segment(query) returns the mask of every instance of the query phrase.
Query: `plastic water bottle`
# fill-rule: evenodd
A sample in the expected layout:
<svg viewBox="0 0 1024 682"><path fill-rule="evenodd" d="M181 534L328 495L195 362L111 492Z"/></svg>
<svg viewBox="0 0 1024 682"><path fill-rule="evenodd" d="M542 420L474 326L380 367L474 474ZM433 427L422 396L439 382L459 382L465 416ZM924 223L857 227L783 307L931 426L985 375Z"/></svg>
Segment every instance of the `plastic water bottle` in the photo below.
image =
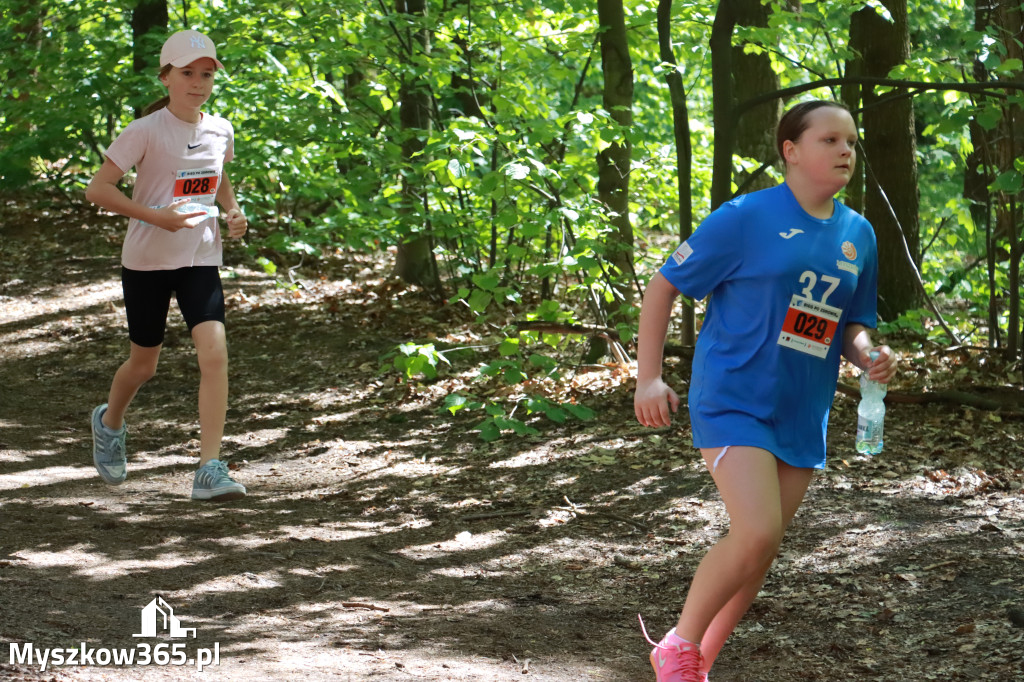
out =
<svg viewBox="0 0 1024 682"><path fill-rule="evenodd" d="M868 372L864 371L859 377L861 395L861 399L858 406L858 423L856 441L856 450L862 454L875 455L881 453L883 448L883 430L885 410L884 398L887 391L887 385L868 379ZM878 351L871 351L870 357L873 362L878 356Z"/></svg>

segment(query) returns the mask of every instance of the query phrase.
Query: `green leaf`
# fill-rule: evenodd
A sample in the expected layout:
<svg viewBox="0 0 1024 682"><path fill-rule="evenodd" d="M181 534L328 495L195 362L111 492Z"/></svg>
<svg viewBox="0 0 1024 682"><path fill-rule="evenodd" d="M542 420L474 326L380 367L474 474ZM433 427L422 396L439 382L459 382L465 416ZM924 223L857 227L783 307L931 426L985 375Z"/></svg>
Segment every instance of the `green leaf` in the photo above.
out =
<svg viewBox="0 0 1024 682"><path fill-rule="evenodd" d="M1011 194L1015 194L1021 191L1024 184L1021 173L1015 170L1009 170L1000 174L990 185L991 190L997 192L1005 192Z"/></svg>
<svg viewBox="0 0 1024 682"><path fill-rule="evenodd" d="M497 288L501 280L501 273L495 270L492 270L487 272L473 275L472 280L475 285L484 290L492 292Z"/></svg>
<svg viewBox="0 0 1024 682"><path fill-rule="evenodd" d="M501 437L501 431L495 423L493 419L489 419L482 422L474 428L479 431L479 437L486 442L491 442Z"/></svg>
<svg viewBox="0 0 1024 682"><path fill-rule="evenodd" d="M261 257L257 258L257 262L261 265L266 273L270 275L274 275L277 270L277 265L265 257Z"/></svg>
<svg viewBox="0 0 1024 682"><path fill-rule="evenodd" d="M494 424L501 429L510 429L519 435L535 435L539 433L536 429L530 427L520 420L514 418L504 417L494 417Z"/></svg>
<svg viewBox="0 0 1024 682"><path fill-rule="evenodd" d="M979 109L975 114L975 118L979 124L986 130L993 130L998 124L1002 117L1001 113L997 108L991 107Z"/></svg>
<svg viewBox="0 0 1024 682"><path fill-rule="evenodd" d="M447 164L447 171L449 179L455 187L464 188L467 186L466 180L466 167L457 159L450 159Z"/></svg>
<svg viewBox="0 0 1024 682"><path fill-rule="evenodd" d="M995 68L991 71L996 74L1011 76L1020 72L1024 66L1024 62L1016 58L1010 58L1003 61Z"/></svg>
<svg viewBox="0 0 1024 682"><path fill-rule="evenodd" d="M502 342L499 348L499 354L503 356L518 356L519 352L520 340L517 336L510 338L505 338Z"/></svg>
<svg viewBox="0 0 1024 682"><path fill-rule="evenodd" d="M530 168L524 164L516 163L510 163L505 169L505 174L515 180L522 180L528 177L530 173Z"/></svg>
<svg viewBox="0 0 1024 682"><path fill-rule="evenodd" d="M567 411L556 405L550 403L544 407L543 412L547 418L557 423L564 423L567 419L569 415Z"/></svg>
<svg viewBox="0 0 1024 682"><path fill-rule="evenodd" d="M505 380L508 385L513 385L522 382L526 377L517 366L512 365L507 366L503 374Z"/></svg>
<svg viewBox="0 0 1024 682"><path fill-rule="evenodd" d="M484 312L493 300L493 295L489 292L479 289L473 291L468 300L471 310L475 313L479 314Z"/></svg>
<svg viewBox="0 0 1024 682"><path fill-rule="evenodd" d="M581 420L589 420L594 418L598 415L595 411L583 405L567 403L560 405L566 410L572 414L577 418Z"/></svg>
<svg viewBox="0 0 1024 682"><path fill-rule="evenodd" d="M453 416L457 411L467 406L467 398L461 395L455 394L450 394L445 397L444 406Z"/></svg>

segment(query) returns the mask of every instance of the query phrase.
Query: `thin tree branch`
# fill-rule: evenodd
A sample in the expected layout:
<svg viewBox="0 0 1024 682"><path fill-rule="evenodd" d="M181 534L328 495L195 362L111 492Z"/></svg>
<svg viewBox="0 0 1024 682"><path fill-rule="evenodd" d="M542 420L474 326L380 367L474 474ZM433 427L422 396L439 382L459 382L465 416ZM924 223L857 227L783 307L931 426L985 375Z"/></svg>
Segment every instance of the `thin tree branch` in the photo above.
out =
<svg viewBox="0 0 1024 682"><path fill-rule="evenodd" d="M930 82L859 76L847 76L849 77L823 79L762 94L739 103L733 109L734 116L738 117L746 111L760 104L778 99L783 99L818 88L856 84L883 87L909 88L922 91L957 91L962 92L992 94L1000 90L1024 90L1024 82L1014 81L991 81L976 83L938 82Z"/></svg>
<svg viewBox="0 0 1024 682"><path fill-rule="evenodd" d="M940 325L954 342L959 345L963 342L952 329L948 326L934 301L928 293L924 285L923 279L911 252L902 226L893 207L873 170L873 169L861 147L864 164L868 174L879 192L895 223L908 262L915 276L915 280L929 307L935 315Z"/></svg>

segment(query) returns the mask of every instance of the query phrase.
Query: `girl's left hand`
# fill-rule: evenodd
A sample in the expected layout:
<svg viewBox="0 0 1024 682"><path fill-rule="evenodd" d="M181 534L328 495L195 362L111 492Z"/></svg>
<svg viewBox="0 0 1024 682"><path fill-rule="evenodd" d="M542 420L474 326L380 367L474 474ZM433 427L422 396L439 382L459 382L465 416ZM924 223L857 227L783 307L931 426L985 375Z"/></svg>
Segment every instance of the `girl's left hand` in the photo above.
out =
<svg viewBox="0 0 1024 682"><path fill-rule="evenodd" d="M895 376L897 368L895 354L889 346L884 345L872 348L864 354L869 379L881 383L889 383ZM869 353L872 351L878 351L878 358L871 362Z"/></svg>
<svg viewBox="0 0 1024 682"><path fill-rule="evenodd" d="M238 209L230 209L226 216L226 221L228 229L228 236L232 238L239 238L246 234L247 228L247 220L244 214Z"/></svg>

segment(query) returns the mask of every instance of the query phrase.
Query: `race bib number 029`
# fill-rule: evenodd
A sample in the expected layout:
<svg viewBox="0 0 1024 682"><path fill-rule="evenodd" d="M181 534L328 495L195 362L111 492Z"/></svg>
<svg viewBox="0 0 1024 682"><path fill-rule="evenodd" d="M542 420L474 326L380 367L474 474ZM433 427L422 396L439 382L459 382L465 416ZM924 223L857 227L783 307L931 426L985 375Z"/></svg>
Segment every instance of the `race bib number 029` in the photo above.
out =
<svg viewBox="0 0 1024 682"><path fill-rule="evenodd" d="M795 294L792 298L777 344L820 358L826 357L836 333L842 310Z"/></svg>

